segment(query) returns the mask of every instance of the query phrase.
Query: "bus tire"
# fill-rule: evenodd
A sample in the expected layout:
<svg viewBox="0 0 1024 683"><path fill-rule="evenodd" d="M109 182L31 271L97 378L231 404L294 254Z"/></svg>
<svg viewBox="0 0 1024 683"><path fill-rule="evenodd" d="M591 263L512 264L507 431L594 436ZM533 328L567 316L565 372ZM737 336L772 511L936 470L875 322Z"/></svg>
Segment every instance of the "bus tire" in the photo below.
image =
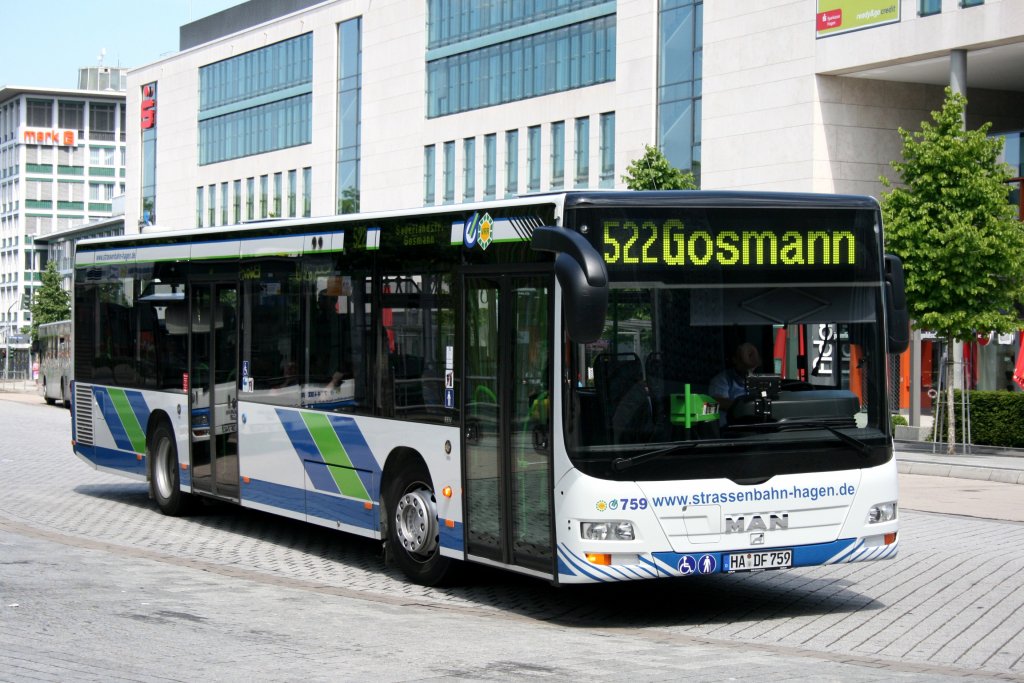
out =
<svg viewBox="0 0 1024 683"><path fill-rule="evenodd" d="M46 382L44 378L43 387L43 394L45 402L49 405L53 405L56 403L56 399L49 396L48 393L48 387Z"/></svg>
<svg viewBox="0 0 1024 683"><path fill-rule="evenodd" d="M410 580L420 585L435 586L443 583L450 573L454 561L440 554L439 527L434 490L428 473L423 465L416 464L404 469L390 480L385 496L387 557L392 560Z"/></svg>
<svg viewBox="0 0 1024 683"><path fill-rule="evenodd" d="M182 492L180 486L180 471L175 440L170 425L162 420L155 428L150 437L148 446L150 467L150 493L162 513L169 516L180 516L188 513L192 507L192 495Z"/></svg>

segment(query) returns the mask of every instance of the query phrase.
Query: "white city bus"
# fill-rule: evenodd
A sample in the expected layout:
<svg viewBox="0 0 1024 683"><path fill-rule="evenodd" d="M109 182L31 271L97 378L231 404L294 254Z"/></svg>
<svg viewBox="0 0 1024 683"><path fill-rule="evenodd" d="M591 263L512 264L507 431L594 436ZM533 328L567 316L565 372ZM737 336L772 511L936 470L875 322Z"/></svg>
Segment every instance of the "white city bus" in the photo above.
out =
<svg viewBox="0 0 1024 683"><path fill-rule="evenodd" d="M37 347L40 360L38 385L46 402L52 405L59 399L65 406L70 407L71 389L72 324L70 320L39 324L37 334Z"/></svg>
<svg viewBox="0 0 1024 683"><path fill-rule="evenodd" d="M459 561L502 567L564 585L772 569L891 558L897 552L897 481L887 400L887 354L904 349L908 334L900 263L882 252L880 209L870 197L709 192L570 192L480 204L180 231L81 242L76 254L74 452L93 466L146 481L161 512L178 515L204 498L227 501L384 541L388 556L414 581L434 585ZM761 360L726 411L709 386L741 342L756 346Z"/></svg>

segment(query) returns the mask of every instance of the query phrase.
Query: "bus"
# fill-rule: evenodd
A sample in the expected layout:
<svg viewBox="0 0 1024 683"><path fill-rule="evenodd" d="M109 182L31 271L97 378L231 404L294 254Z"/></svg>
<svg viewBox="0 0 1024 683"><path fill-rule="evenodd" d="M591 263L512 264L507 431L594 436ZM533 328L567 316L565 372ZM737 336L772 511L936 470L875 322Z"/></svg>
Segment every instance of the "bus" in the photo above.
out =
<svg viewBox="0 0 1024 683"><path fill-rule="evenodd" d="M50 323L43 323L38 326L36 349L40 359L38 383L46 403L54 405L58 399L66 407L70 407L71 397L72 320L64 320Z"/></svg>
<svg viewBox="0 0 1024 683"><path fill-rule="evenodd" d="M884 253L879 205L869 197L781 193L576 191L408 211L269 221L222 228L180 230L80 242L77 248L74 305L73 450L93 467L145 480L160 512L177 516L208 500L226 501L382 541L386 558L414 582L433 586L474 562L565 585L769 570L893 558L898 548L897 481L887 400L888 355L905 349L909 337L900 260ZM715 397L713 383L741 343L756 347L761 363L741 376L742 397Z"/></svg>

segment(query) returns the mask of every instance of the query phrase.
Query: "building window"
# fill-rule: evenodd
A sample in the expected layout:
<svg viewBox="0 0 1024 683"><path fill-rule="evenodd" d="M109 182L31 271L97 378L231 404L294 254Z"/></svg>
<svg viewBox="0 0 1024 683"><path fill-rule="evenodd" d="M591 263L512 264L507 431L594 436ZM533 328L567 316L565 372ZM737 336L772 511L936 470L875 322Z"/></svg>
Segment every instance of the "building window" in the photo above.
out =
<svg viewBox="0 0 1024 683"><path fill-rule="evenodd" d="M601 162L599 181L599 187L609 188L614 186L615 136L615 112L600 114L600 136L601 146L600 150Z"/></svg>
<svg viewBox="0 0 1024 683"><path fill-rule="evenodd" d="M221 225L228 225L229 190L229 186L227 182L222 182L220 188L221 191L220 196L220 201Z"/></svg>
<svg viewBox="0 0 1024 683"><path fill-rule="evenodd" d="M505 153L505 177L506 181L505 190L505 197L515 197L518 193L518 172L519 168L518 159L518 130L510 130L505 133L506 148Z"/></svg>
<svg viewBox="0 0 1024 683"><path fill-rule="evenodd" d="M612 7L609 14L548 30L550 19L536 23L538 31L531 34L528 25L515 32L528 34L496 43L499 38L478 37L465 44L464 51L458 43L428 51L427 74L428 117L438 117L615 80L616 17L613 3L604 3L601 7ZM526 7L518 3L492 3L494 9ZM468 7L484 3L464 3Z"/></svg>
<svg viewBox="0 0 1024 683"><path fill-rule="evenodd" d="M575 188L582 188L588 187L590 169L589 156L590 152L589 139L590 132L589 117L583 117L575 119Z"/></svg>
<svg viewBox="0 0 1024 683"><path fill-rule="evenodd" d="M115 149L103 147L89 147L90 156L89 161L90 166L99 166L110 167L114 166L114 159Z"/></svg>
<svg viewBox="0 0 1024 683"><path fill-rule="evenodd" d="M433 205L435 202L435 193L436 177L435 173L436 155L436 149L434 145L429 145L424 148L424 205Z"/></svg>
<svg viewBox="0 0 1024 683"><path fill-rule="evenodd" d="M26 102L26 125L30 127L52 127L53 115L53 100L40 100L28 99Z"/></svg>
<svg viewBox="0 0 1024 683"><path fill-rule="evenodd" d="M216 185L212 184L208 186L208 224L212 227L216 225Z"/></svg>
<svg viewBox="0 0 1024 683"><path fill-rule="evenodd" d="M111 141L115 140L116 124L115 113L116 115L116 106L112 104L89 102L89 136L91 140L104 140Z"/></svg>
<svg viewBox="0 0 1024 683"><path fill-rule="evenodd" d="M232 224L238 224L242 222L242 184L240 179L239 179L233 181L232 215Z"/></svg>
<svg viewBox="0 0 1024 683"><path fill-rule="evenodd" d="M565 121L560 121L551 123L551 189L561 189L564 184L565 160Z"/></svg>
<svg viewBox="0 0 1024 683"><path fill-rule="evenodd" d="M268 218L269 210L268 202L269 196L269 175L262 175L260 178L260 200L259 215L260 219L264 219Z"/></svg>
<svg viewBox="0 0 1024 683"><path fill-rule="evenodd" d="M84 102L79 102L58 101L58 127L62 129L69 129L76 130L79 136L84 136Z"/></svg>
<svg viewBox="0 0 1024 683"><path fill-rule="evenodd" d="M95 202L110 202L114 194L114 184L110 183L101 183L89 182L89 200Z"/></svg>
<svg viewBox="0 0 1024 683"><path fill-rule="evenodd" d="M337 179L337 212L342 214L359 212L360 202L361 124L361 18L355 18L338 24L339 55L338 104L339 118L338 122Z"/></svg>
<svg viewBox="0 0 1024 683"><path fill-rule="evenodd" d="M485 183L484 194L484 200L495 199L496 195L496 189L497 143L496 134L489 134L484 136L484 179Z"/></svg>
<svg viewBox="0 0 1024 683"><path fill-rule="evenodd" d="M311 200L312 188L311 184L312 180L312 167L306 167L302 169L303 175L303 217L311 217Z"/></svg>
<svg viewBox="0 0 1024 683"><path fill-rule="evenodd" d="M527 131L527 169L528 173L527 182L527 192L533 192L539 191L540 187L541 165L541 126L530 126Z"/></svg>
<svg viewBox="0 0 1024 683"><path fill-rule="evenodd" d="M204 212L204 188L201 186L196 188L196 227L201 228L204 226L203 220Z"/></svg>
<svg viewBox="0 0 1024 683"><path fill-rule="evenodd" d="M288 193L287 197L288 205L288 217L295 217L297 209L296 203L297 201L297 171L293 169L288 171Z"/></svg>
<svg viewBox="0 0 1024 683"><path fill-rule="evenodd" d="M455 141L446 141L443 146L443 203L449 204L454 202L455 192Z"/></svg>
<svg viewBox="0 0 1024 683"><path fill-rule="evenodd" d="M920 0L919 13L920 16L927 16L941 13L941 0Z"/></svg>
<svg viewBox="0 0 1024 683"><path fill-rule="evenodd" d="M201 165L307 144L311 141L312 119L312 35L308 33L200 68L199 161Z"/></svg>
<svg viewBox="0 0 1024 683"><path fill-rule="evenodd" d="M476 159L475 154L476 142L476 138L466 138L463 145L464 149L463 182L464 189L463 196L464 201L475 201L475 181L476 167L475 163Z"/></svg>
<svg viewBox="0 0 1024 683"><path fill-rule="evenodd" d="M428 48L437 48L504 30L604 4L608 0L531 0L527 3L509 2L466 2L462 0L428 0Z"/></svg>
<svg viewBox="0 0 1024 683"><path fill-rule="evenodd" d="M699 183L701 146L702 68L702 54L703 4L702 0L660 0L657 129L659 147L673 167L685 170L691 170Z"/></svg>
<svg viewBox="0 0 1024 683"><path fill-rule="evenodd" d="M960 5L962 8L978 6L984 4L984 0L960 0Z"/></svg>
<svg viewBox="0 0 1024 683"><path fill-rule="evenodd" d="M251 221L255 219L255 177L249 177L246 181L246 220Z"/></svg>
<svg viewBox="0 0 1024 683"><path fill-rule="evenodd" d="M282 217L283 176L283 174L279 172L274 174L273 212L270 217L278 218Z"/></svg>

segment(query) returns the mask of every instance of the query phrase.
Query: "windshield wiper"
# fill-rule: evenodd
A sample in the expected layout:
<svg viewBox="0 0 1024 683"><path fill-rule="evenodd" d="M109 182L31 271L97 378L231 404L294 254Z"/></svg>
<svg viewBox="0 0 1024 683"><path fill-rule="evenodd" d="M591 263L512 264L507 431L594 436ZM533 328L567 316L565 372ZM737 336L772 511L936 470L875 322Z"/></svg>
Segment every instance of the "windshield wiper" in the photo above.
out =
<svg viewBox="0 0 1024 683"><path fill-rule="evenodd" d="M756 423L741 425L731 425L728 429L755 431L803 431L821 429L829 432L848 445L852 446L863 457L870 457L873 452L873 447L862 440L845 433L827 422L810 420L791 420L793 421Z"/></svg>
<svg viewBox="0 0 1024 683"><path fill-rule="evenodd" d="M694 441L680 442L667 447L641 453L627 457L620 457L611 461L612 470L621 471L667 455L712 446L718 447L736 445L734 442L714 440L712 441Z"/></svg>

